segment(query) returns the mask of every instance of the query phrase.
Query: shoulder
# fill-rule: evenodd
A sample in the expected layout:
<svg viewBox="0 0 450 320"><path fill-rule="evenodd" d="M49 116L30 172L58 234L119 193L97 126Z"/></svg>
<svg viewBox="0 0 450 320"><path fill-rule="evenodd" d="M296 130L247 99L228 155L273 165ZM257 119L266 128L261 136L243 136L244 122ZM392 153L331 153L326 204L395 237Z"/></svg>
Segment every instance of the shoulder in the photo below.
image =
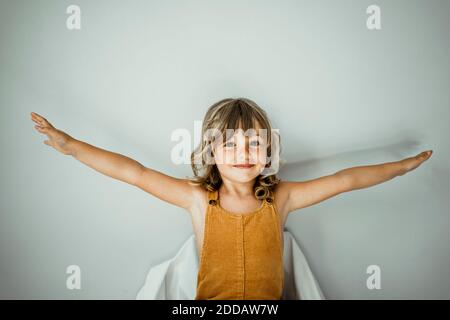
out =
<svg viewBox="0 0 450 320"><path fill-rule="evenodd" d="M289 190L290 186L289 182L281 181L274 187L273 191L274 199L274 203L279 214L282 217L283 221L287 218L288 212L289 214L287 203L288 205Z"/></svg>
<svg viewBox="0 0 450 320"><path fill-rule="evenodd" d="M191 204L187 209L191 214L201 212L203 212L206 207L208 195L208 191L202 186L198 185L192 185L191 196L192 194Z"/></svg>
<svg viewBox="0 0 450 320"><path fill-rule="evenodd" d="M350 183L344 176L337 174L332 174L305 181L287 181L279 184L278 192L278 196L282 200L286 211L290 212L310 206L352 189Z"/></svg>
<svg viewBox="0 0 450 320"><path fill-rule="evenodd" d="M276 184L273 190L275 201L278 199L279 200L286 200L288 195L290 186L290 182L288 181L281 181L277 184Z"/></svg>

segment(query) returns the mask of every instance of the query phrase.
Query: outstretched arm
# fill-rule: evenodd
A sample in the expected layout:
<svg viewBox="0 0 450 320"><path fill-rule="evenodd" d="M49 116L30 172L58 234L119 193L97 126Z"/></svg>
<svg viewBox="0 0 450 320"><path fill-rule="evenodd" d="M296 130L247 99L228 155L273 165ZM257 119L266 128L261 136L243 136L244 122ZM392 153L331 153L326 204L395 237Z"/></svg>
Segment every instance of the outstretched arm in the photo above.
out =
<svg viewBox="0 0 450 320"><path fill-rule="evenodd" d="M57 129L48 121L43 117L33 112L31 114L32 120L36 123L35 127L38 132L45 134L49 138L43 142L47 145L66 155L70 155L86 165L103 174L135 186L157 197L162 200L172 204L186 209L190 207L193 197L193 188L186 179L180 179L169 176L155 170L145 167L138 162L126 156L99 148L74 138L62 131Z"/></svg>
<svg viewBox="0 0 450 320"><path fill-rule="evenodd" d="M366 188L392 179L397 176L400 176L416 168L431 156L432 152L431 150L422 152L416 156L407 158L400 161L384 163L376 165L362 166L345 169L338 172L338 174L343 175L345 180L346 178L351 190Z"/></svg>
<svg viewBox="0 0 450 320"><path fill-rule="evenodd" d="M373 165L353 167L342 170L330 175L307 181L301 182L293 182L289 181L282 183L281 188L284 188L288 196L286 205L288 213L295 210L310 206L344 192L365 188L387 181L397 176L403 175L408 172L416 168L431 156L432 151L425 151L415 156L407 158L399 161Z"/></svg>

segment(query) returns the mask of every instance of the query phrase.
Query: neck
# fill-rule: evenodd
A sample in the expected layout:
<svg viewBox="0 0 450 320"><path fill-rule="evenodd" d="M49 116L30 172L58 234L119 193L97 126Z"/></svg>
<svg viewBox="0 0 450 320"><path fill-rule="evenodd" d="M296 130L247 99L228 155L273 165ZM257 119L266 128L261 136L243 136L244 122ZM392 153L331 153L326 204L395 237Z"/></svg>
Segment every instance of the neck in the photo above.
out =
<svg viewBox="0 0 450 320"><path fill-rule="evenodd" d="M253 186L254 188L255 179L252 180L247 182L237 182L231 181L225 178L224 180L222 177L222 183L220 187L219 188L219 193L226 194L234 196L242 197L254 195L254 191Z"/></svg>

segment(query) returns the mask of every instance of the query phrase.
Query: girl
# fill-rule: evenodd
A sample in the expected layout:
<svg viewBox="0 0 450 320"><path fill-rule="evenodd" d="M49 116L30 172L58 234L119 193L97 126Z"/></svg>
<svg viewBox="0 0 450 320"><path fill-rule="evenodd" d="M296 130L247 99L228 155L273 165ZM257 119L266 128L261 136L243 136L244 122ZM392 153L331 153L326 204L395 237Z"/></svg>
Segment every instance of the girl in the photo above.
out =
<svg viewBox="0 0 450 320"><path fill-rule="evenodd" d="M281 299L284 286L283 251L283 229L289 213L312 205L342 193L375 185L404 174L416 168L431 156L432 150L398 161L344 169L333 174L306 181L281 181L276 177L277 161L280 152L279 141L264 110L251 100L244 98L233 99L229 98L215 103L207 110L202 127L202 140L191 156L191 164L194 174L193 178L181 179L169 176L144 166L140 163L123 155L104 150L73 138L55 127L43 117L33 112L31 116L37 131L46 135L45 144L66 155L70 155L90 167L101 173L135 186L162 200L185 209L192 219L199 256L196 299Z"/></svg>

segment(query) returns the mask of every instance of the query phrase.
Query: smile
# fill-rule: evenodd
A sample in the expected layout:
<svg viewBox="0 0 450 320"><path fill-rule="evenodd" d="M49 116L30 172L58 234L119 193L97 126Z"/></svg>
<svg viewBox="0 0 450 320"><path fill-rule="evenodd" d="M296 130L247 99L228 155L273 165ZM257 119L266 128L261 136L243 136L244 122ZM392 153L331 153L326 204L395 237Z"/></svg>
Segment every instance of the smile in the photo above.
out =
<svg viewBox="0 0 450 320"><path fill-rule="evenodd" d="M244 164L240 165L234 165L233 167L241 169L249 169L253 167L255 165L251 164Z"/></svg>

